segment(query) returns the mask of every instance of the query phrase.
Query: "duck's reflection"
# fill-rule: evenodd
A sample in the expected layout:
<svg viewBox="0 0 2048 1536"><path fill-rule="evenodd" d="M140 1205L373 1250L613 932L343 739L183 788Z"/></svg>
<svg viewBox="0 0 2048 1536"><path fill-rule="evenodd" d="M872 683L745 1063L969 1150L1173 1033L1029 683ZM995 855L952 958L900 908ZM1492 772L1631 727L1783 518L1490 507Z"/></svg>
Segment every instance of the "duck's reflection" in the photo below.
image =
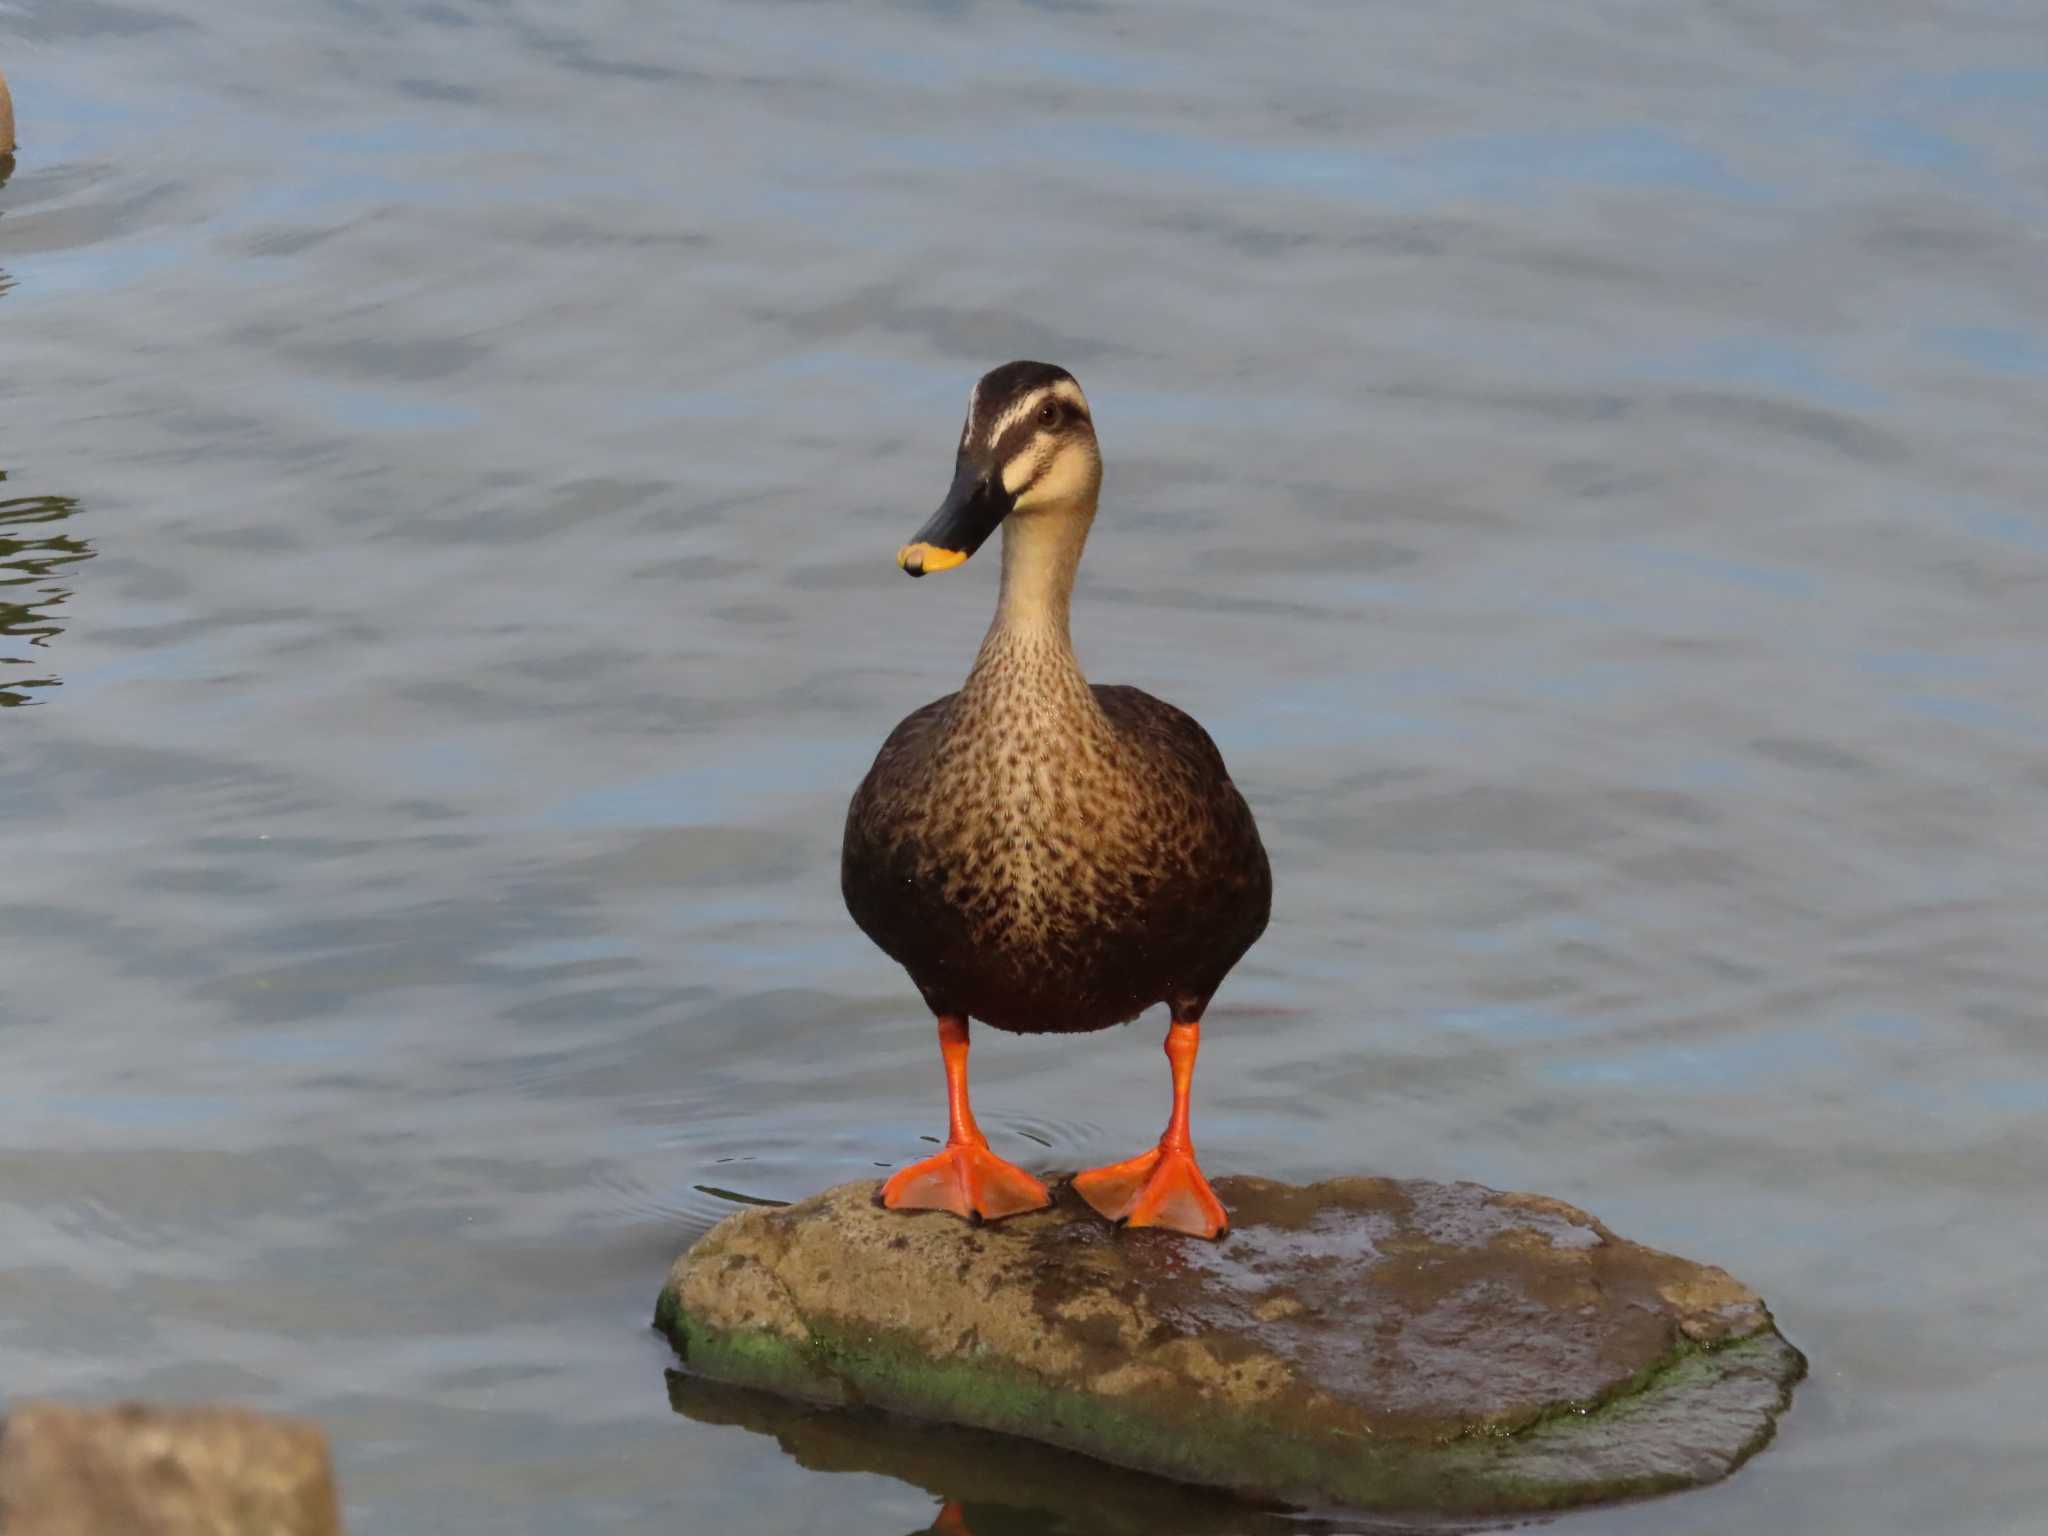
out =
<svg viewBox="0 0 2048 1536"><path fill-rule="evenodd" d="M915 1536L1264 1536L1329 1536L1342 1531L1388 1536L1414 1527L1351 1521L1338 1523L1249 1506L1223 1494L1116 1469L1083 1457L1010 1437L896 1418L876 1412L812 1407L670 1371L667 1378L673 1409L698 1422L744 1428L772 1438L799 1465L812 1471L879 1473L927 1490L939 1501L933 1520ZM1429 1536L1447 1536L1448 1527L1432 1527Z"/></svg>
<svg viewBox="0 0 2048 1536"><path fill-rule="evenodd" d="M11 176L15 166L15 160L12 153L0 152L0 188L4 188ZM14 285L14 281L5 269L0 269L0 294L4 294L6 290ZM4 79L0 79L0 102L4 102L6 88ZM0 121L0 143L5 143L6 124ZM0 107L0 112L4 112L4 107Z"/></svg>
<svg viewBox="0 0 2048 1536"><path fill-rule="evenodd" d="M37 703L39 691L57 687L60 680L48 671L46 660L38 655L63 628L57 616L71 592L65 569L93 557L91 543L65 530L65 524L80 508L75 498L60 496L0 498L0 708ZM0 470L0 483L8 477Z"/></svg>

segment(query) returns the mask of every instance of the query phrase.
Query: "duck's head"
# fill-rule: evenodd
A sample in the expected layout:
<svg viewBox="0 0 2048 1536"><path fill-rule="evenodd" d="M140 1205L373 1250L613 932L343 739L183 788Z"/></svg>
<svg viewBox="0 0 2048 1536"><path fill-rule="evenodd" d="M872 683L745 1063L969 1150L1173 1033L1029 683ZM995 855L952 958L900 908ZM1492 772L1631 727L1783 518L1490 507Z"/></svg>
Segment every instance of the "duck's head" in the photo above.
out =
<svg viewBox="0 0 2048 1536"><path fill-rule="evenodd" d="M1076 380L1064 369L1044 363L1017 360L990 371L972 389L951 487L939 509L898 554L899 566L914 578L964 563L1008 516L1092 515L1102 472L1088 404Z"/></svg>

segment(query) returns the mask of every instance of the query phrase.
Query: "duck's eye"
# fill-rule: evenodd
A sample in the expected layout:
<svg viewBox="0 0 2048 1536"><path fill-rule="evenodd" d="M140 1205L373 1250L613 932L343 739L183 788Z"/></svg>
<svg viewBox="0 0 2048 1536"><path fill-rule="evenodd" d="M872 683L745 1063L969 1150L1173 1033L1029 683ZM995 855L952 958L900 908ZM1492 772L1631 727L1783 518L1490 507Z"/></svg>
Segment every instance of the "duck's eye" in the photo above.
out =
<svg viewBox="0 0 2048 1536"><path fill-rule="evenodd" d="M1060 425L1063 415L1060 405L1056 402L1048 401L1039 408L1036 419L1039 426L1048 429L1055 428Z"/></svg>

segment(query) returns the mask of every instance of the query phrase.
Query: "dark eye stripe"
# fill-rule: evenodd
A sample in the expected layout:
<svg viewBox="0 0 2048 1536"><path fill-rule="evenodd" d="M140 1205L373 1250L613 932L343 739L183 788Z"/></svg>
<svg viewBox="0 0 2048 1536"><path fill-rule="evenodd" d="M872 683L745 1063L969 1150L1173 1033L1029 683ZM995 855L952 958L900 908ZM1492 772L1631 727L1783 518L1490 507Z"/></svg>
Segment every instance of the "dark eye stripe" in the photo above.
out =
<svg viewBox="0 0 2048 1536"><path fill-rule="evenodd" d="M1078 427L1092 436L1092 420L1088 409L1063 396L1052 396L1032 408L1027 414L1010 422L1001 439L988 445L987 450L998 462L1005 462L1028 445L1033 436L1048 432L1058 435L1069 435ZM962 435L962 451L968 451L969 445L981 439L987 428L985 421L1001 418L1002 411L984 401L968 420ZM1039 421L1040 412L1047 404L1059 411L1059 418L1049 426Z"/></svg>
<svg viewBox="0 0 2048 1536"><path fill-rule="evenodd" d="M1033 419L1014 424L995 446L994 455L997 464L1006 464L1020 453L1027 449L1040 429Z"/></svg>
<svg viewBox="0 0 2048 1536"><path fill-rule="evenodd" d="M992 453L997 463L1005 463L1028 448L1037 436L1047 432L1059 438L1071 434L1077 426L1087 428L1091 426L1087 414L1062 401L1062 419L1050 428L1039 424L1036 412L1023 420L1012 424L1001 439L993 446Z"/></svg>

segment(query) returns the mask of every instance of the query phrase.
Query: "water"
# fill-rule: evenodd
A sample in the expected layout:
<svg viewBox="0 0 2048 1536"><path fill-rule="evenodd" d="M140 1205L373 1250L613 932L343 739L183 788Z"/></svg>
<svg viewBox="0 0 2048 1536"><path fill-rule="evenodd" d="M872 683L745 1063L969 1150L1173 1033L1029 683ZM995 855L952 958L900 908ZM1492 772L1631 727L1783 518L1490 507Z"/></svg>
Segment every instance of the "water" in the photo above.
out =
<svg viewBox="0 0 2048 1536"><path fill-rule="evenodd" d="M962 676L992 599L990 562L911 587L891 555L942 494L968 382L1013 355L1071 366L1095 403L1110 479L1076 607L1083 663L1190 707L1214 732L1260 816L1277 874L1276 919L1210 1014L1195 1129L1212 1171L1465 1177L1572 1199L1635 1238L1724 1264L1761 1290L1816 1366L1775 1448L1718 1490L1565 1521L1579 1534L2044 1529L2048 1128L2048 709L2039 680L2048 628L2048 74L2031 5L1618 7L700 5L7 0L0 31L24 146L0 210L0 638L0 906L0 1391L232 1396L331 1426L355 1531L921 1531L938 1509L916 1432L808 1425L830 1454L787 1455L737 1408L673 1413L650 1308L668 1259L740 1196L788 1199L916 1154L943 1124L929 1020L840 909L835 872L843 802L887 728ZM1042 1168L1127 1155L1155 1136L1166 1105L1158 1021L1088 1039L977 1037L978 1109L1001 1147ZM942 1483L989 1533L1125 1529L1123 1509L1194 1528L1141 1483L1074 1510L1065 1462L953 1440Z"/></svg>

